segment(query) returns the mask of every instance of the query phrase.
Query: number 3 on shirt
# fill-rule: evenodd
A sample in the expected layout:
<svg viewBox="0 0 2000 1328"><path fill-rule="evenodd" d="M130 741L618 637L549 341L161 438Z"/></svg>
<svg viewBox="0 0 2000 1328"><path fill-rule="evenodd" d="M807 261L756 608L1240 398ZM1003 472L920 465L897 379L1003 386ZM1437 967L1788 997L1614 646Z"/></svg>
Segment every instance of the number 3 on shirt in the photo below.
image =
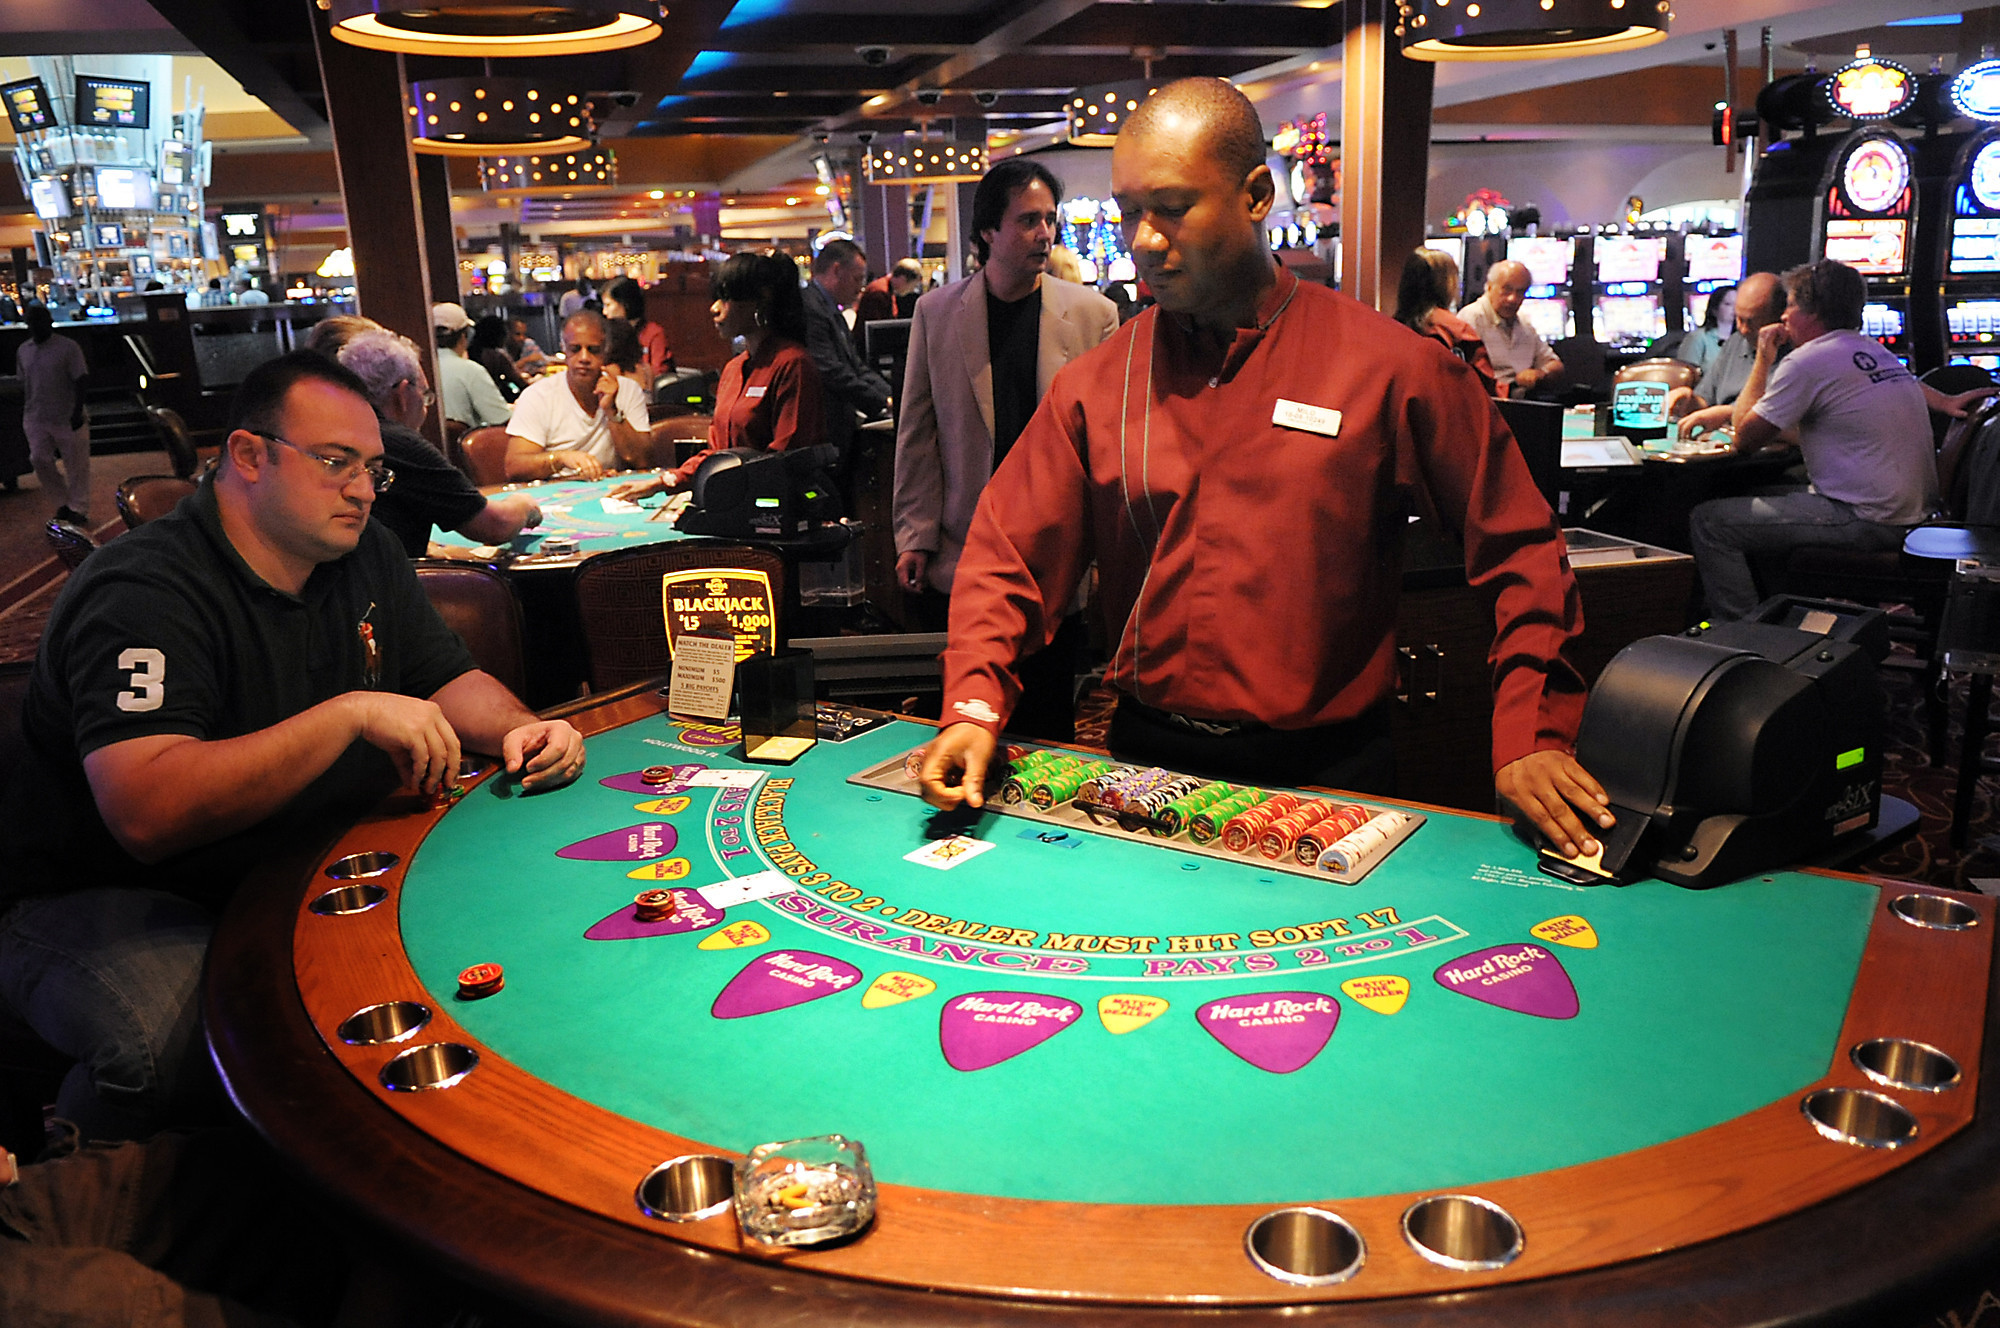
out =
<svg viewBox="0 0 2000 1328"><path fill-rule="evenodd" d="M121 691L117 697L118 709L128 712L144 712L158 709L164 702L165 660L163 652L153 648L132 648L121 652L116 667L130 672L131 690Z"/></svg>

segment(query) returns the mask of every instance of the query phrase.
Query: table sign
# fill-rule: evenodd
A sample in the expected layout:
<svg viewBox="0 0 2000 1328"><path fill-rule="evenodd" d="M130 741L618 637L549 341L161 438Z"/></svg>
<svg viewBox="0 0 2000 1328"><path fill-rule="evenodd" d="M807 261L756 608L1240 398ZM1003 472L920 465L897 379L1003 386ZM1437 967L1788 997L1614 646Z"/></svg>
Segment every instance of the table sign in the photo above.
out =
<svg viewBox="0 0 2000 1328"><path fill-rule="evenodd" d="M735 641L735 659L739 663L754 653L772 653L777 649L776 614L770 579L765 572L738 568L686 569L662 576L662 608L670 655L674 653L680 640L691 633L707 636L728 636Z"/></svg>
<svg viewBox="0 0 2000 1328"><path fill-rule="evenodd" d="M736 667L735 644L730 638L689 634L683 636L672 661L669 691L669 709L674 714L725 721L729 715Z"/></svg>

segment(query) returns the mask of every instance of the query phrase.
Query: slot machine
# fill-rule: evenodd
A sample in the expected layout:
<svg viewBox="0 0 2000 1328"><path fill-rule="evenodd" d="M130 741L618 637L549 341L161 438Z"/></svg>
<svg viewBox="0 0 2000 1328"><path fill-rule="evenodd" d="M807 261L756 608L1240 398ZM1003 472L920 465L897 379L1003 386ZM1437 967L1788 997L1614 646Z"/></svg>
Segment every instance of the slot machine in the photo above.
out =
<svg viewBox="0 0 2000 1328"><path fill-rule="evenodd" d="M1708 303L1714 291L1721 286L1740 284L1743 276L1744 240L1741 234L1709 235L1690 233L1683 239L1683 272L1681 287L1685 313L1683 326L1687 331L1701 326L1706 316ZM1723 327L1725 336L1731 329Z"/></svg>
<svg viewBox="0 0 2000 1328"><path fill-rule="evenodd" d="M1844 140L1823 183L1816 238L1817 256L1844 262L1865 276L1868 292L1861 332L1878 340L1908 366L1913 354L1910 320L1912 241L1917 219L1917 195L1913 157L1900 138L1883 128L1858 129Z"/></svg>
<svg viewBox="0 0 2000 1328"><path fill-rule="evenodd" d="M1651 343L1667 334L1667 318L1661 282L1665 245L1664 237L1612 236L1599 234L1593 241L1594 279L1593 336L1616 353L1643 353Z"/></svg>
<svg viewBox="0 0 2000 1328"><path fill-rule="evenodd" d="M1973 135L1961 150L1945 196L1948 214L1942 269L1942 305L1947 337L1948 362L1975 364L1991 372L2000 371L2000 127Z"/></svg>
<svg viewBox="0 0 2000 1328"><path fill-rule="evenodd" d="M1576 321L1571 298L1571 280L1575 256L1575 239L1571 237L1512 237L1507 242L1506 259L1520 262L1528 269L1531 285L1518 316L1535 328L1545 342L1552 342L1575 335Z"/></svg>

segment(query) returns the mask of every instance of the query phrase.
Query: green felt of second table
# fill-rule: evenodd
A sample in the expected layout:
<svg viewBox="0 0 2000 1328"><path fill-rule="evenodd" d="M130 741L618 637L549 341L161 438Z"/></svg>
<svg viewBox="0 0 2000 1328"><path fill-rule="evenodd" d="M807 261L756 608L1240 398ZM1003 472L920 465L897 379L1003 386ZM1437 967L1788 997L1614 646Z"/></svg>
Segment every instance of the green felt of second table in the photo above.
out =
<svg viewBox="0 0 2000 1328"><path fill-rule="evenodd" d="M605 510L604 500L612 488L633 479L630 475L611 475L595 481L567 480L509 487L506 494L523 494L533 499L544 513L540 527L522 532L501 546L523 556L539 555L543 542L552 538L576 540L579 554L587 555L619 548L693 538L675 529L672 520L659 514L667 497L655 496L642 500L635 510ZM436 542L460 548L480 547L477 540L440 528L433 533Z"/></svg>
<svg viewBox="0 0 2000 1328"><path fill-rule="evenodd" d="M929 730L902 723L815 749L792 767L743 767L718 735L656 717L590 738L587 776L568 790L522 799L489 779L440 821L412 863L399 904L406 951L425 985L477 1039L532 1074L605 1108L722 1149L833 1131L864 1140L882 1181L1022 1198L1129 1203L1264 1203L1457 1187L1584 1162L1686 1135L1786 1096L1827 1072L1877 896L1865 883L1782 872L1699 893L1656 882L1581 890L1535 872L1532 853L1498 823L1438 813L1357 887L1100 835L1044 843L1039 824L988 814L968 834L991 845L945 871L906 860L929 844L930 810L914 799L845 782L925 739ZM690 888L781 867L791 874L783 894L729 907L720 925L680 934L590 941L584 933L631 905L641 863L559 859L564 846L637 824L669 825ZM1251 1007L1290 996L1332 1001L1339 1014L1326 1046L1296 1070L1261 1069L1213 1037L1197 1012L1218 999ZM978 997L1076 1003L1080 1012L1046 1040L984 1069L953 1069L940 1041L947 1007ZM1574 1018L1541 1017L1472 999L1437 975L1471 955L1542 944L1575 986ZM829 996L747 1017L716 1018L717 998L745 968L779 952L851 964L859 979ZM598 782L663 762L762 772L754 789L686 788L684 810L638 811L654 799ZM454 999L456 973L475 961L505 964L506 989L485 1001ZM1408 998L1391 1014L1365 1004L1340 985L1359 978L1403 978ZM1595 947L1543 943L1532 928L1564 916L1584 919ZM1105 996L1139 997L1140 1022L1099 1018ZM898 993L922 993L886 1004L865 996L886 973Z"/></svg>

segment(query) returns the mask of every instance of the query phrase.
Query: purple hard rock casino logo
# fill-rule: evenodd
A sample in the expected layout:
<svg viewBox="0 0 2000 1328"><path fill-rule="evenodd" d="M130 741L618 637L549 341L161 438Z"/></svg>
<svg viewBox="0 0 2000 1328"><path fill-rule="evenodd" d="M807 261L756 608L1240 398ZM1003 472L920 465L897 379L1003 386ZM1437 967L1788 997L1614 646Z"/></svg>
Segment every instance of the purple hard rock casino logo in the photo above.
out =
<svg viewBox="0 0 2000 1328"><path fill-rule="evenodd" d="M689 933L713 928L725 921L726 911L711 907L693 889L675 889L676 912L664 919L650 922L638 919L636 904L629 904L590 927L585 934L587 940L610 941Z"/></svg>
<svg viewBox="0 0 2000 1328"><path fill-rule="evenodd" d="M1079 1003L1065 998L1022 992L980 992L957 997L946 1004L940 1016L940 1045L948 1064L961 1071L978 1071L1019 1055L1071 1027L1083 1011Z"/></svg>
<svg viewBox="0 0 2000 1328"><path fill-rule="evenodd" d="M754 957L727 985L712 1004L711 1014L718 1019L744 1018L790 1007L847 991L860 981L861 971L852 965L831 957L807 951L783 950Z"/></svg>
<svg viewBox="0 0 2000 1328"><path fill-rule="evenodd" d="M564 859L606 862L644 862L667 856L676 847L678 835L674 826L665 822L646 822L599 834L559 849L556 855Z"/></svg>
<svg viewBox="0 0 2000 1328"><path fill-rule="evenodd" d="M1334 1032L1340 1013L1339 1001L1323 993L1301 992L1249 993L1212 1000L1199 1007L1196 1017L1201 1027L1235 1055L1256 1068L1278 1074L1290 1073L1307 1065L1324 1049Z"/></svg>
<svg viewBox="0 0 2000 1328"><path fill-rule="evenodd" d="M622 792L654 797L664 797L686 791L686 780L709 767L701 763L684 763L672 766L673 780L665 784L648 784L642 777L642 772L636 771L612 775L599 780L600 785Z"/></svg>
<svg viewBox="0 0 2000 1328"><path fill-rule="evenodd" d="M1560 962L1544 947L1531 943L1519 943L1482 949L1443 964L1433 973L1436 981L1448 990L1507 1010L1548 1019L1564 1020L1576 1017L1580 1004L1574 984Z"/></svg>

